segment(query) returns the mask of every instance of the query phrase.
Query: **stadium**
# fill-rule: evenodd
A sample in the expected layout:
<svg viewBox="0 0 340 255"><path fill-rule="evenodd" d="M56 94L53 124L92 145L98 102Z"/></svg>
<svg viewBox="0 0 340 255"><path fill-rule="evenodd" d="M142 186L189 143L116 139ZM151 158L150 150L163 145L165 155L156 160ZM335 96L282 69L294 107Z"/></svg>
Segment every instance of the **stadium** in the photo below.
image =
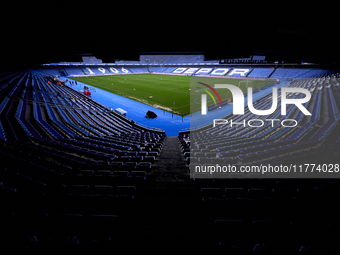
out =
<svg viewBox="0 0 340 255"><path fill-rule="evenodd" d="M282 254L339 254L337 239L340 224L338 207L340 186L339 178L340 136L340 73L338 67L337 49L329 42L308 48L304 36L309 37L310 28L298 32L287 30L274 33L272 28L245 37L253 39L241 42L182 45L161 50L160 42L168 39L171 45L180 38L189 41L190 36L179 33L177 37L169 37L169 30L157 33L151 44L129 47L118 41L113 51L111 41L105 44L99 34L83 41L84 33L76 38L77 43L62 42L63 37L30 47L30 42L3 58L0 73L0 189L2 205L0 212L1 227L0 249L17 253L30 252L46 254L68 252L78 253L82 252L128 254L147 253ZM139 29L130 29L128 41L141 34ZM210 31L209 41L218 38L216 29ZM246 35L231 28L231 33L237 38ZM35 41L46 41L46 34L36 36ZM286 43L296 38L296 49ZM71 26L58 20L57 27ZM155 27L145 32L150 39ZM257 41L265 34L270 34L262 42ZM126 32L115 31L122 39ZM90 49L93 53L73 53ZM16 36L7 46L16 41Z"/></svg>

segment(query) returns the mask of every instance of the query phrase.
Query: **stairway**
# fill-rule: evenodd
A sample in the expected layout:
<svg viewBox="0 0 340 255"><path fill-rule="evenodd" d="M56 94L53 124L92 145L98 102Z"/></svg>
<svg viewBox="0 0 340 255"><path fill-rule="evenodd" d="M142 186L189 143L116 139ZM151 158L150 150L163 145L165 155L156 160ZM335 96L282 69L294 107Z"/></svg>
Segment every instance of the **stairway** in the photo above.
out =
<svg viewBox="0 0 340 255"><path fill-rule="evenodd" d="M189 173L179 146L178 139L177 137L167 137L165 144L162 149L161 155L160 155L153 172L154 181L159 182L186 182L190 181Z"/></svg>
<svg viewBox="0 0 340 255"><path fill-rule="evenodd" d="M177 201L191 200L195 194L193 181L190 178L189 171L179 146L178 139L177 137L167 137L166 139L160 155L153 169L151 174L147 176L146 183L143 188L143 194L140 196L144 199L158 200Z"/></svg>
<svg viewBox="0 0 340 255"><path fill-rule="evenodd" d="M274 69L267 78L271 78L271 77L274 73L276 70L276 68L274 68Z"/></svg>

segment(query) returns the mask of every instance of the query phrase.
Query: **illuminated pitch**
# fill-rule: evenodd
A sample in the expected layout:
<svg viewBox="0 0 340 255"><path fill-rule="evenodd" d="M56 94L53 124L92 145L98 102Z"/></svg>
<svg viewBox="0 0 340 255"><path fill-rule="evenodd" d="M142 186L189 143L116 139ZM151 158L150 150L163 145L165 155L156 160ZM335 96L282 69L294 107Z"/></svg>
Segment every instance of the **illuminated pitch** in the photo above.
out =
<svg viewBox="0 0 340 255"><path fill-rule="evenodd" d="M200 80L203 78L189 76L177 75L147 74L126 74L122 75L113 75L93 76L77 77L69 78L78 81L134 100L181 116L185 116L190 114L190 83L195 81L195 79ZM213 83L218 79L223 79L223 83L233 84L237 86L239 85L240 81L244 81L244 79L234 79L211 77L213 78L204 78ZM272 81L256 81L251 83L253 87L261 87L274 82ZM221 95L222 100L226 100L231 97L231 94L227 92L223 92ZM244 92L246 89L246 83L241 83L241 87L244 87ZM197 111L200 111L200 105L197 105ZM208 103L214 103L209 101Z"/></svg>

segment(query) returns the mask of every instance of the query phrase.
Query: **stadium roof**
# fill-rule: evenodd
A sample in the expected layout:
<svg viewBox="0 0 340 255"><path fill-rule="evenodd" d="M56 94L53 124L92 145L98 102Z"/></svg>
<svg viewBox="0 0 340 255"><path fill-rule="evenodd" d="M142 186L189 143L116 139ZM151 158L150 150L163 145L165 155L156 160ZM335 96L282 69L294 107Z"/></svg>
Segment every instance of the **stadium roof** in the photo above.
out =
<svg viewBox="0 0 340 255"><path fill-rule="evenodd" d="M74 8L69 8L61 4L43 7L29 3L23 3L18 6L4 6L4 14L1 18L3 26L1 45L1 65L26 64L28 65L64 61L79 61L79 54L90 53L106 62L111 62L115 59L137 60L140 54L146 54L150 52L169 53L174 52L203 53L207 59L217 59L241 57L247 57L260 51L268 55L268 58L275 60L310 61L315 60L336 62L339 58L335 34L338 24L335 8L329 8L323 11L321 6L287 2L278 8L269 3L270 8L264 8L265 2L249 4L234 2L224 7L214 3L206 3L199 7L194 9L181 3L177 5L168 2L167 7L161 10L155 10L144 3L134 4L128 7L124 5L116 5L110 8L109 4L101 5L93 3L89 6L82 4Z"/></svg>

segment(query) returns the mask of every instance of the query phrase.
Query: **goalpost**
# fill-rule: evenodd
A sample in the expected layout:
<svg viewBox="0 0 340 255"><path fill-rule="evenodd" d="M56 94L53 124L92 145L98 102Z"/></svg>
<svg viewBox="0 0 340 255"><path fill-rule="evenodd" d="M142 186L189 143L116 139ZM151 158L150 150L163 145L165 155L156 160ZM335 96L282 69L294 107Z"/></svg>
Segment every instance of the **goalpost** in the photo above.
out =
<svg viewBox="0 0 340 255"><path fill-rule="evenodd" d="M259 88L258 84L258 80L247 79L239 81L238 86L240 89L246 93L247 91L248 86L253 87L253 90L258 89L260 92L261 90L261 85Z"/></svg>
<svg viewBox="0 0 340 255"><path fill-rule="evenodd" d="M201 94L202 94L206 93L202 90L198 89L196 91L195 89L193 94L194 96L194 101L193 99L194 104L196 104L200 105L201 103ZM214 102L213 101L210 97L209 97L207 97L207 101L208 105ZM191 94L192 96L192 91Z"/></svg>
<svg viewBox="0 0 340 255"><path fill-rule="evenodd" d="M252 85L253 81L254 80L250 80L246 79L248 80L243 80L239 81L238 87L242 89L242 87L240 87L242 83L244 84L245 82L245 88L247 89L249 85Z"/></svg>

